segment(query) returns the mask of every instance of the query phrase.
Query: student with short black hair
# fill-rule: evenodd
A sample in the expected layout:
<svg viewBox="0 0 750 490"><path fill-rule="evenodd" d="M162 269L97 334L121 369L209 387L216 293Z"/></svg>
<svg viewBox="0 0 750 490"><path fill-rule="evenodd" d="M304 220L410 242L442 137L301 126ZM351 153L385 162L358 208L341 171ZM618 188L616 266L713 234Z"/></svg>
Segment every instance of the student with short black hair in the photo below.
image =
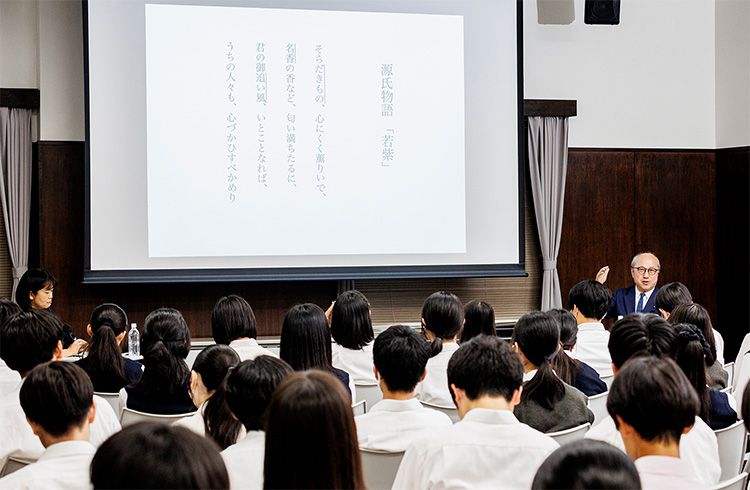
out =
<svg viewBox="0 0 750 490"><path fill-rule="evenodd" d="M496 337L480 335L461 345L449 362L447 376L461 422L414 442L406 451L393 484L393 489L470 488L530 488L537 469L548 455L559 446L553 439L519 422L513 415L513 409L520 402L523 377L523 367L520 358L506 342Z"/></svg>
<svg viewBox="0 0 750 490"><path fill-rule="evenodd" d="M352 290L341 293L332 305L330 315L330 329L333 340L332 349L332 363L334 367L346 371L354 380L355 384L373 384L377 382L373 375L373 368L372 353L374 337L371 316L370 303L360 291Z"/></svg>
<svg viewBox="0 0 750 490"><path fill-rule="evenodd" d="M707 310L702 306L696 303L687 303L676 306L669 318L669 323L687 323L697 326L702 332L710 348L706 358L706 367L710 382L709 387L719 390L726 388L728 381L728 374L723 367L724 360L723 355L723 339L721 339L721 345L716 341L722 337L712 326L710 316Z"/></svg>
<svg viewBox="0 0 750 490"><path fill-rule="evenodd" d="M679 282L672 282L663 286L656 291L654 298L654 306L664 319L668 319L674 309L681 304L688 304L693 302L692 295L686 286Z"/></svg>
<svg viewBox="0 0 750 490"><path fill-rule="evenodd" d="M242 423L247 435L235 444L228 447L221 453L229 474L231 487L250 490L263 488L263 469L265 446L265 437L264 426L266 418L266 410L272 394L275 389L282 380L295 371L283 360L269 356L259 356L253 360L244 361L235 367L228 376L226 382L226 400L233 416Z"/></svg>
<svg viewBox="0 0 750 490"><path fill-rule="evenodd" d="M481 334L493 336L497 336L494 310L490 304L482 300L472 300L464 306L464 323L460 338L460 343L466 342L476 336Z"/></svg>
<svg viewBox="0 0 750 490"><path fill-rule="evenodd" d="M564 382L576 388L589 397L606 392L608 388L605 382L601 380L598 373L590 366L584 362L573 358L571 352L577 341L578 329L576 319L568 310L560 309L553 309L548 312L557 323L560 329L560 349L552 360L552 365L555 372Z"/></svg>
<svg viewBox="0 0 750 490"><path fill-rule="evenodd" d="M421 320L424 334L431 343L431 357L428 361L426 368L427 374L417 387L417 397L422 401L436 406L449 407L453 405L447 382L447 366L450 359L459 347L456 339L462 329L464 321L463 307L459 298L455 295L445 290L431 294L425 301L422 308Z"/></svg>
<svg viewBox="0 0 750 490"><path fill-rule="evenodd" d="M688 432L694 424L700 404L697 396L683 372L671 359L652 357L642 357L628 361L618 373L611 387L607 401L607 408L621 435L627 452L635 461L644 490L669 488L692 489L704 489L708 487L691 476L692 470L680 457L680 441L683 434Z"/></svg>
<svg viewBox="0 0 750 490"><path fill-rule="evenodd" d="M532 484L532 490L561 490L565 489L588 490L597 490L605 488L612 490L629 490L641 488L640 478L631 458L620 450L606 443L600 441L584 439L566 443L550 455L539 468Z"/></svg>
<svg viewBox="0 0 750 490"><path fill-rule="evenodd" d="M257 331L256 318L250 305L245 299L237 295L228 295L219 299L213 309L211 319L212 334L216 344L228 345L236 350L241 360L253 359L260 355L269 355L277 357L275 353L259 345L257 341Z"/></svg>
<svg viewBox="0 0 750 490"><path fill-rule="evenodd" d="M374 371L384 398L370 408L367 413L355 417L360 448L393 452L404 451L411 442L433 430L447 427L453 424L445 413L423 407L415 397L417 383L425 377L425 369L430 353L430 346L421 335L408 326L397 325L390 327L379 335L375 340L373 352Z"/></svg>
<svg viewBox="0 0 750 490"><path fill-rule="evenodd" d="M19 373L8 367L4 360L0 359L0 400L2 400L3 396L15 390L21 381ZM22 311L18 304L3 297L0 301L0 325L10 317Z"/></svg>
<svg viewBox="0 0 750 490"><path fill-rule="evenodd" d="M93 403L93 385L85 372L74 364L65 362L54 362L37 365L27 376L20 391L20 403L29 424L45 448L38 461L0 479L0 489L33 489L48 488L77 490L89 486L89 466L96 448L89 442L89 425L95 420L95 407Z"/></svg>
<svg viewBox="0 0 750 490"><path fill-rule="evenodd" d="M156 488L193 489L229 489L229 478L216 444L207 438L201 437L186 428L152 422L141 422L126 427L121 431L111 437L98 449L93 458L90 471L92 485L94 489L152 489Z"/></svg>
<svg viewBox="0 0 750 490"><path fill-rule="evenodd" d="M609 334L602 323L612 302L611 292L607 287L595 280L584 280L575 285L569 292L568 307L576 319L578 326L577 341L572 351L573 357L587 363L602 377L612 376L611 360L607 348Z"/></svg>

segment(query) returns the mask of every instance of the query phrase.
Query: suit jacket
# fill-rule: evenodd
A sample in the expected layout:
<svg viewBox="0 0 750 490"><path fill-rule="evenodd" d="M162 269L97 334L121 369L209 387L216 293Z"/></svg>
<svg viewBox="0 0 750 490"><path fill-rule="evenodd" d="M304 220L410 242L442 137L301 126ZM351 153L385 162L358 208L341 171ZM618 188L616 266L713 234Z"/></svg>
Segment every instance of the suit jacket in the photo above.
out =
<svg viewBox="0 0 750 490"><path fill-rule="evenodd" d="M613 302L605 318L616 318L630 314L635 312L636 302L636 287L634 285L627 288L621 288L616 290L613 294ZM643 313L657 313L654 303L656 293L659 288L655 287L647 302L644 306Z"/></svg>

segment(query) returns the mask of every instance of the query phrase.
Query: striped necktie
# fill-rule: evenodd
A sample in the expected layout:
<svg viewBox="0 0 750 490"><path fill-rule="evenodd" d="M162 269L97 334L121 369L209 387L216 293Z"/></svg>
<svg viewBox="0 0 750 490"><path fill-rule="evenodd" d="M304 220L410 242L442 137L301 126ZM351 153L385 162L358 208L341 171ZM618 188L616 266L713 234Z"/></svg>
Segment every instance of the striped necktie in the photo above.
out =
<svg viewBox="0 0 750 490"><path fill-rule="evenodd" d="M637 313L641 313L643 310L644 305L644 301L645 293L641 292L640 295L636 310Z"/></svg>

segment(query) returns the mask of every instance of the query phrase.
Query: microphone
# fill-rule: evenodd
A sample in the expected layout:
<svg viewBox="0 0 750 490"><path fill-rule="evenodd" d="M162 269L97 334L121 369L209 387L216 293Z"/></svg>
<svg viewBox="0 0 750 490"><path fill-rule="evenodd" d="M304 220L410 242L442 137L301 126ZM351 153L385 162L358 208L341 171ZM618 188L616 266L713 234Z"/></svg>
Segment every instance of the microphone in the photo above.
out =
<svg viewBox="0 0 750 490"><path fill-rule="evenodd" d="M74 335L72 328L69 324L64 324L63 327L64 332L74 341L79 339Z"/></svg>

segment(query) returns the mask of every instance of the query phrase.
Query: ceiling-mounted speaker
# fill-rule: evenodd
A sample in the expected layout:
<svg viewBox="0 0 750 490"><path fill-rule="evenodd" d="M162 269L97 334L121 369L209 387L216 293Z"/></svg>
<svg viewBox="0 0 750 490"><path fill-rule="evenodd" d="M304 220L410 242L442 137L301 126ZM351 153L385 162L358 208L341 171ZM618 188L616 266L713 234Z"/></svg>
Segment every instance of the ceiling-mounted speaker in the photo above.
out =
<svg viewBox="0 0 750 490"><path fill-rule="evenodd" d="M571 24L575 19L575 9L574 0L537 0L538 24L549 24L564 25Z"/></svg>
<svg viewBox="0 0 750 490"><path fill-rule="evenodd" d="M620 0L585 0L585 7L584 20L585 24L606 25L618 25L620 20Z"/></svg>

